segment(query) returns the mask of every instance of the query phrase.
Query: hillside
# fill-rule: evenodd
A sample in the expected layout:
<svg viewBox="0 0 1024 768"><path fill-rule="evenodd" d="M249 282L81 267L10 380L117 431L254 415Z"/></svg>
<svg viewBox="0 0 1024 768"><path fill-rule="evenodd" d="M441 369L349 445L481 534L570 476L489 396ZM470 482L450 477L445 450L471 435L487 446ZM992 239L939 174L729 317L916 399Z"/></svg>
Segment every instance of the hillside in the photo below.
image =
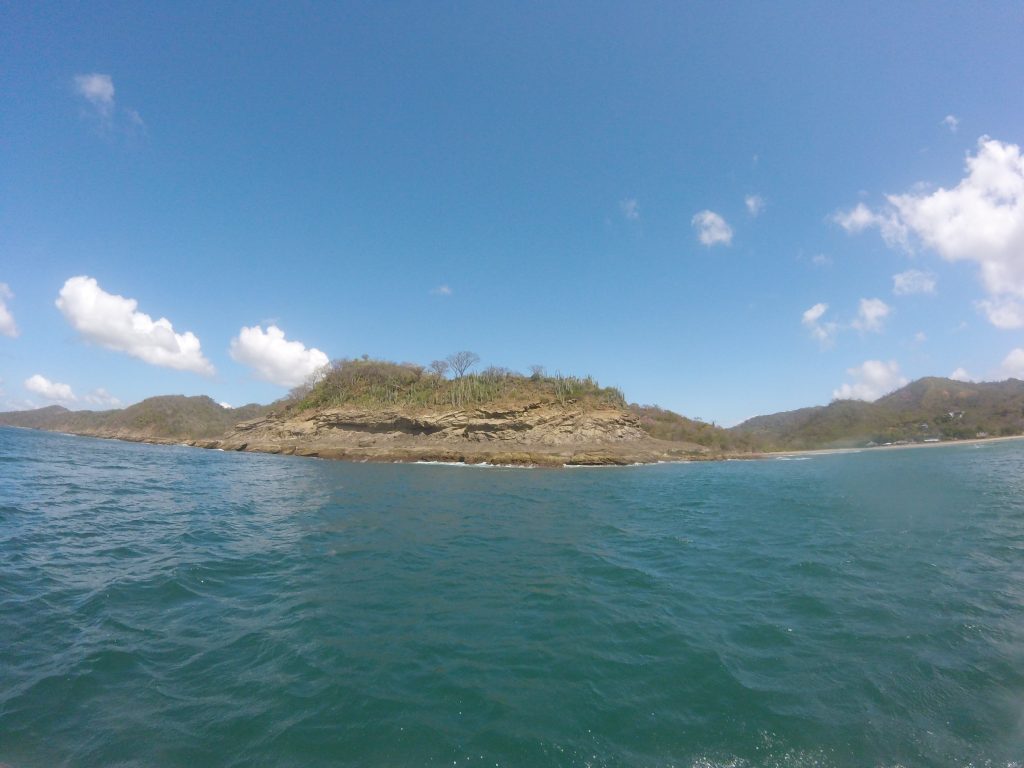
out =
<svg viewBox="0 0 1024 768"><path fill-rule="evenodd" d="M719 452L745 452L758 450L757 439L750 434L732 432L716 425L699 420L689 418L654 405L640 405L630 404L629 409L639 420L640 427L649 435L656 439L673 442L694 443Z"/></svg>
<svg viewBox="0 0 1024 768"><path fill-rule="evenodd" d="M1014 379L998 382L962 382L944 378L929 377L920 379L872 403L848 400L835 401L829 405L802 409L753 418L729 430L732 434L747 436L766 449L785 450L883 445L887 443L916 442L1024 434L1024 382Z"/></svg>
<svg viewBox="0 0 1024 768"><path fill-rule="evenodd" d="M207 397L156 396L125 409L100 412L71 411L55 406L31 411L0 414L0 424L148 442L184 442L202 447L376 461L449 461L558 466L569 464L625 464L687 458L718 458L727 444L740 443L720 429L654 408L627 407L621 390L601 386L590 377L523 375L500 367L450 377L417 365L366 359L336 361L313 382L292 391L288 397L269 406L249 406L228 411Z"/></svg>
<svg viewBox="0 0 1024 768"><path fill-rule="evenodd" d="M224 434L239 422L257 417L268 411L268 407L252 404L234 409L226 409L207 396L192 396L171 395L149 398L126 408L103 411L71 411L60 406L51 406L35 410L0 413L0 424L5 425L117 439L174 442L214 438Z"/></svg>
<svg viewBox="0 0 1024 768"><path fill-rule="evenodd" d="M601 386L589 377L546 376L540 371L528 377L500 367L450 378L417 365L365 359L337 361L317 382L296 391L264 418L241 424L223 439L203 444L212 447L360 460L403 461L448 461L560 466L567 464L621 464L718 455L715 448L689 440L659 440L645 430L638 415L627 407L621 390Z"/></svg>
<svg viewBox="0 0 1024 768"><path fill-rule="evenodd" d="M522 375L501 367L450 377L417 365L365 359L336 361L317 379L270 406L252 405L227 410L208 397L163 396L151 398L124 409L104 411L71 411L59 406L0 414L0 424L109 438L153 442L182 442L204 447L378 461L430 460L545 465L627 463L753 455L759 451L855 447L1024 434L1024 382L1014 379L1001 382L968 383L939 378L922 378L872 403L850 400L753 418L729 430L650 405L627 404L620 389L601 386L589 377Z"/></svg>

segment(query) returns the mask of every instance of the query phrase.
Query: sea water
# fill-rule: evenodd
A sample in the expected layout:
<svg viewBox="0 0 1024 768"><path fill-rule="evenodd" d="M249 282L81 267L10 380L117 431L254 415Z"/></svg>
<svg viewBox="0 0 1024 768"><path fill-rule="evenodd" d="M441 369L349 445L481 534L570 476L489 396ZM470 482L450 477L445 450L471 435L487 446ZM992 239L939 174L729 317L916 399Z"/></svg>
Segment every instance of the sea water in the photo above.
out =
<svg viewBox="0 0 1024 768"><path fill-rule="evenodd" d="M1024 757L1024 442L813 456L803 461L744 461L569 471L356 464L117 442L0 428L0 762L13 768L81 766L1011 766Z"/></svg>

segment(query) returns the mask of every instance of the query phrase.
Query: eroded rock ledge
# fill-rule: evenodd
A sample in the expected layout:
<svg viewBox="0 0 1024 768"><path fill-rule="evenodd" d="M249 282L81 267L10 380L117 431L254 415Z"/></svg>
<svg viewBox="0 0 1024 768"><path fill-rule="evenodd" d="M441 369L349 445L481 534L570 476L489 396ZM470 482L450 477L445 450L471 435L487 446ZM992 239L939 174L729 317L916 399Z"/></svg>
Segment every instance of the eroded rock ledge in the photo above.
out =
<svg viewBox="0 0 1024 768"><path fill-rule="evenodd" d="M189 441L198 447L362 461L433 461L548 466L581 465L622 465L694 458L718 458L697 444L670 443L652 439L641 429L638 419L626 410L535 402L513 406L456 409L440 412L416 412L402 409L386 410L346 407L307 411L282 417L276 415L240 423L222 439Z"/></svg>

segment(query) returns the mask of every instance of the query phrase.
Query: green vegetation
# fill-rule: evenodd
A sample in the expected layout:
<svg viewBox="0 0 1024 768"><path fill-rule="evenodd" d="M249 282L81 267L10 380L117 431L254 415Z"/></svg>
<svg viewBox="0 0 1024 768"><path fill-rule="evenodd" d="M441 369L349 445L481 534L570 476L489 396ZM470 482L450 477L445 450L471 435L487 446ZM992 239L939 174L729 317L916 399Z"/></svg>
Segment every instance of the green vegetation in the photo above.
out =
<svg viewBox="0 0 1024 768"><path fill-rule="evenodd" d="M631 404L628 409L639 418L641 428L653 438L669 441L695 443L722 452L745 452L757 449L756 440L749 435L733 433L712 423L708 423L698 419L690 419L674 412L652 405Z"/></svg>
<svg viewBox="0 0 1024 768"><path fill-rule="evenodd" d="M617 388L599 386L591 377L523 375L505 368L491 367L477 373L468 373L458 363L449 366L457 375L450 379L442 375L449 369L436 360L429 369L411 363L398 363L366 358L336 360L309 383L293 391L285 402L286 408L300 411L315 408L347 406L402 408L464 408L498 403L511 404L542 401L587 406L625 407L624 394Z"/></svg>
<svg viewBox="0 0 1024 768"><path fill-rule="evenodd" d="M241 422L273 414L284 416L311 409L351 406L368 409L409 409L423 412L492 407L497 409L538 404L557 404L579 408L628 408L651 438L678 443L698 444L719 453L849 447L1024 434L1024 382L1014 379L1002 382L968 383L939 378L923 378L873 403L845 400L822 406L753 418L729 430L651 405L627 405L620 389L601 386L590 377L548 376L542 366L531 366L530 376L494 366L472 374L469 370L478 358L466 351L425 367L371 359L339 360L326 367L311 382L270 406L251 405L227 410L208 397L165 396L151 398L118 411L71 411L59 406L0 414L0 424L107 437L180 441L218 439Z"/></svg>
<svg viewBox="0 0 1024 768"><path fill-rule="evenodd" d="M220 436L240 422L259 417L268 411L267 407L253 404L234 409L226 409L207 396L191 397L173 395L150 398L123 409L104 411L70 411L57 405L35 410L0 414L0 424L81 434L177 440L213 439Z"/></svg>
<svg viewBox="0 0 1024 768"><path fill-rule="evenodd" d="M744 435L764 445L766 449L791 450L832 447L849 447L889 443L916 442L1024 434L1024 382L1014 379L998 382L970 383L930 377L918 380L872 403L847 400L834 402L829 405L757 417L735 427L730 432Z"/></svg>

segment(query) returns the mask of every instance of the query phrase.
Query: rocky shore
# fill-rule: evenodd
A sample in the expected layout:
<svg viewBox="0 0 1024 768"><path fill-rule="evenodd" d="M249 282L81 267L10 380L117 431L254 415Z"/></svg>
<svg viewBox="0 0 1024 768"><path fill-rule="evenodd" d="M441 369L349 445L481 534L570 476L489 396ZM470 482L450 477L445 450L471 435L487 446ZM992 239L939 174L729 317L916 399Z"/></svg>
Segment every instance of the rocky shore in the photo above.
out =
<svg viewBox="0 0 1024 768"><path fill-rule="evenodd" d="M430 461L554 467L569 465L623 465L692 459L721 458L700 445L652 439L641 427L636 416L618 407L597 408L537 402L512 406L458 409L444 411L374 410L347 407L312 410L282 416L272 415L240 423L223 438L188 442L199 447L359 461L403 462Z"/></svg>

